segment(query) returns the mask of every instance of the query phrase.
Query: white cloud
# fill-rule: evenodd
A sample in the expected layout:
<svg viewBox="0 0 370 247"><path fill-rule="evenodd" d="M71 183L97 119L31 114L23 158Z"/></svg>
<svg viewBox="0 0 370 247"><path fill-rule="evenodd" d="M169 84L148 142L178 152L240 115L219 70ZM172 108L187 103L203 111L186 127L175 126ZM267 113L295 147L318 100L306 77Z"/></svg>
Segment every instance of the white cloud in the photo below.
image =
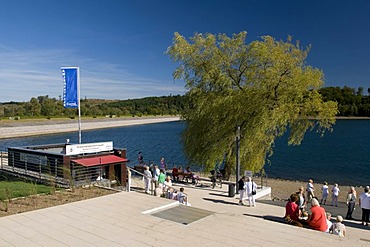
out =
<svg viewBox="0 0 370 247"><path fill-rule="evenodd" d="M0 102L15 101L28 101L33 97L44 95L58 98L62 93L63 88L60 67L65 66L80 66L81 76L81 98L118 99L138 98L150 96L159 96L173 94L184 94L184 84L179 82L174 83L170 77L167 81L160 81L135 75L126 70L124 65L114 64L107 62L76 56L72 50L42 50L38 49L21 51L2 46L0 44Z"/></svg>

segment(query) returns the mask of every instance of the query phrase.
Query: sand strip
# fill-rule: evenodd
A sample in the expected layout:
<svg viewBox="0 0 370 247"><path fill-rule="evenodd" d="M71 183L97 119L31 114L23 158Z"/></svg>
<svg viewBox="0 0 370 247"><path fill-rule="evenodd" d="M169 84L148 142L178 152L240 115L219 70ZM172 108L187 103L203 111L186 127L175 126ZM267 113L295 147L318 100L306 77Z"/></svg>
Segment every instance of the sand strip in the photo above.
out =
<svg viewBox="0 0 370 247"><path fill-rule="evenodd" d="M72 124L70 120L63 123L58 122L54 123L52 121L46 124L42 123L37 124L33 123L29 123L32 125L27 125L27 123L24 123L20 126L0 127L0 139L20 137L39 135L43 135L59 133L71 132L78 131L78 121L76 119ZM130 118L117 120L117 119L108 120L100 121L102 120L90 121L81 121L81 127L82 131L87 130L109 128L128 126L137 125L159 123L177 121L181 119L178 117L154 117L152 118L136 118L132 119Z"/></svg>

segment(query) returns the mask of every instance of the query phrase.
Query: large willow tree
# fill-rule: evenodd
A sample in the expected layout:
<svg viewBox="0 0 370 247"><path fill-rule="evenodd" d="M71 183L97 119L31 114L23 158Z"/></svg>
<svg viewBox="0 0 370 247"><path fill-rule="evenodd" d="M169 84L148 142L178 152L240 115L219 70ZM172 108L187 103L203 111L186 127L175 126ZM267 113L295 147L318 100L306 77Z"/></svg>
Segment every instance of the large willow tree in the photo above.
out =
<svg viewBox="0 0 370 247"><path fill-rule="evenodd" d="M208 170L214 167L216 163L224 160L229 173L235 171L235 150L236 128L240 125L240 154L241 168L256 171L263 167L267 159L272 153L275 139L289 131L288 144L293 145L299 145L303 139L306 131L314 129L323 134L325 130L330 130L335 121L338 106L333 102L324 102L317 90L323 86L323 72L305 64L309 49L302 49L298 43L293 44L290 38L286 41L278 41L267 35L260 40L245 44L246 32L242 32L229 37L224 34L215 35L211 34L196 34L188 40L179 34L175 33L172 46L166 52L178 66L173 75L175 79L183 79L186 83L187 93L191 102L191 108L182 115L187 124L182 137L186 156L191 162L202 165Z"/></svg>

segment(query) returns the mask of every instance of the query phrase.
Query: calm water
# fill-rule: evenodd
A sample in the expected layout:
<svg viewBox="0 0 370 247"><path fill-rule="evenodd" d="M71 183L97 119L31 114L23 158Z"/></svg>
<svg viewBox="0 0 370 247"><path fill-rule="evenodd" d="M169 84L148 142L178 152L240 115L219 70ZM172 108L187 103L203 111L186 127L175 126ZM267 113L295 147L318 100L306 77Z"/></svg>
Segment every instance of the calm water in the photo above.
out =
<svg viewBox="0 0 370 247"><path fill-rule="evenodd" d="M312 178L317 184L326 181L343 185L370 185L370 120L338 120L332 133L328 133L322 138L317 133L307 133L301 146L287 146L286 137L277 140L274 155L270 159L272 163L264 167L270 177L283 178L297 180L305 180ZM82 142L113 141L115 148L127 148L128 157L133 165L136 161L138 152L142 151L146 162L152 160L158 163L162 155L169 164L187 164L180 142L180 135L186 124L182 122L165 123L123 127L110 129L82 131ZM0 150L4 150L8 147L57 143L63 143L68 138L73 143L78 143L78 133L61 134L0 140Z"/></svg>

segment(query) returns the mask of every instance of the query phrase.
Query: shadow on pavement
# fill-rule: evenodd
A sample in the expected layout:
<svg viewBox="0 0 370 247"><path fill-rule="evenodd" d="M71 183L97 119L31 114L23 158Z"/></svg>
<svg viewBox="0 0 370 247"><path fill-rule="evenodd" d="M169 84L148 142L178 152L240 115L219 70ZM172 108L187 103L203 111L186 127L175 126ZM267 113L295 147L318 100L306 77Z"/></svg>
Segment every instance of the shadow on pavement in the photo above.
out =
<svg viewBox="0 0 370 247"><path fill-rule="evenodd" d="M240 205L237 203L231 202L223 200L215 199L207 198L203 198L203 200L210 201L215 203L219 203L231 205Z"/></svg>
<svg viewBox="0 0 370 247"><path fill-rule="evenodd" d="M209 195L217 196L230 198L228 195L216 193L209 193Z"/></svg>

